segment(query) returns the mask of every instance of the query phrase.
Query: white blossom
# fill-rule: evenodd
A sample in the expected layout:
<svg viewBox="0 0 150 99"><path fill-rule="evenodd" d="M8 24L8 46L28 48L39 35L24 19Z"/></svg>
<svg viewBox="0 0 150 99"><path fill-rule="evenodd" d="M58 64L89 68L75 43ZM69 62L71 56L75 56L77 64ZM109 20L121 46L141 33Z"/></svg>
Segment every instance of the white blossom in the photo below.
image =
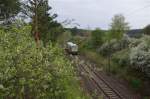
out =
<svg viewBox="0 0 150 99"><path fill-rule="evenodd" d="M145 36L140 39L139 40L135 39L132 41L135 41L131 43L130 46L131 47L130 60L131 63L134 68L139 69L143 72L145 72L149 77L150 75L150 38L149 36Z"/></svg>

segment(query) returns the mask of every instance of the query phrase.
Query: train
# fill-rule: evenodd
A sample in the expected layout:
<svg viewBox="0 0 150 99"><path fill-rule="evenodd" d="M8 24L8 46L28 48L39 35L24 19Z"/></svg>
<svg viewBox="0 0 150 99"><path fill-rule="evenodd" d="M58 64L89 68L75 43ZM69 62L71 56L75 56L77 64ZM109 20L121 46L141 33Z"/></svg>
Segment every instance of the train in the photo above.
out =
<svg viewBox="0 0 150 99"><path fill-rule="evenodd" d="M77 55L78 53L78 45L71 42L67 42L66 45L66 49L65 47L66 52L73 55Z"/></svg>

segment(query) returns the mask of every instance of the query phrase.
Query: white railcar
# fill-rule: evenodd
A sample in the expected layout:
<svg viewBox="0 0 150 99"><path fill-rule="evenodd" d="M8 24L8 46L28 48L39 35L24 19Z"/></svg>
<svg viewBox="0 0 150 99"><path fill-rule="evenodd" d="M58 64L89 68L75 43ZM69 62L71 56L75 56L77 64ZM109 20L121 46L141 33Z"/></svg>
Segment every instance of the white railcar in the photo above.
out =
<svg viewBox="0 0 150 99"><path fill-rule="evenodd" d="M74 55L78 54L78 45L71 42L67 42L66 47L66 51L70 54L74 54Z"/></svg>

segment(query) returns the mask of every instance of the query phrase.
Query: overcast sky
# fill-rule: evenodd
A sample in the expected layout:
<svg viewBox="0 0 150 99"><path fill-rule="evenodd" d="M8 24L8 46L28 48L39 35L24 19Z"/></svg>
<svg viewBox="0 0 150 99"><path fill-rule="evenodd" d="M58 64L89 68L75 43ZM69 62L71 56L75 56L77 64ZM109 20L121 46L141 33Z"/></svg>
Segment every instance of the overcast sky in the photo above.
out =
<svg viewBox="0 0 150 99"><path fill-rule="evenodd" d="M49 0L50 7L51 5L52 7L54 12L58 14L58 16L57 20L61 22L65 20L66 19L75 19L75 22L79 24L80 24L80 28L87 28L89 27L93 29L98 27L104 29L108 29L111 22L112 17L116 14L120 13L124 15L126 17L126 21L130 23L129 24L132 29L139 28L143 28L145 25L150 24L150 0ZM73 24L72 25L73 27Z"/></svg>

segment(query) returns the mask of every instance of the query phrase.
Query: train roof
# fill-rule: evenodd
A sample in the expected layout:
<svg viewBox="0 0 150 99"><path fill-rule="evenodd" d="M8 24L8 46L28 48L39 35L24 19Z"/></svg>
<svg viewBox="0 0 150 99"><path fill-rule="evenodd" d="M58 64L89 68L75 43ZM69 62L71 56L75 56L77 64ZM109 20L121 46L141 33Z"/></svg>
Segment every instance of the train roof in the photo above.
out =
<svg viewBox="0 0 150 99"><path fill-rule="evenodd" d="M77 45L71 42L67 42L68 45L73 46L77 46Z"/></svg>

